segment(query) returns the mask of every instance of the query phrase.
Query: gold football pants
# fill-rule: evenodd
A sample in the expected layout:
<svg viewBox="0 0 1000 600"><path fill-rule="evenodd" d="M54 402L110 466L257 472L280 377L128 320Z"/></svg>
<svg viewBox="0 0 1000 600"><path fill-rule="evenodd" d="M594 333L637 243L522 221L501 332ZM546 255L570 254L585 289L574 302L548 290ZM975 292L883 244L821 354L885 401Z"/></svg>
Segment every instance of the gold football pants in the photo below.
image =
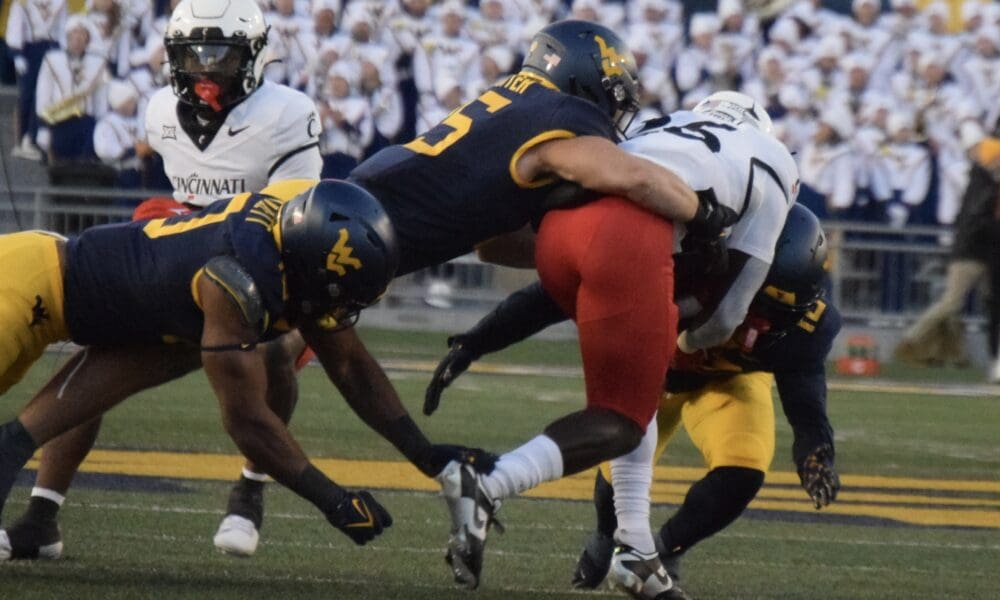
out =
<svg viewBox="0 0 1000 600"><path fill-rule="evenodd" d="M60 263L58 245L63 239L53 234L35 231L30 231L0 236L0 394L4 393L21 379L49 344L69 338L64 317L62 268Z"/></svg>
<svg viewBox="0 0 1000 600"><path fill-rule="evenodd" d="M704 458L706 467L710 470L720 467L743 467L767 472L773 459L775 444L775 426L774 409L771 392L774 375L764 372L752 372L711 381L698 390L673 394L665 392L661 397L657 415L658 441L653 463L659 460L669 442L682 422L689 436ZM601 465L602 473L607 481L611 482L609 462Z"/></svg>

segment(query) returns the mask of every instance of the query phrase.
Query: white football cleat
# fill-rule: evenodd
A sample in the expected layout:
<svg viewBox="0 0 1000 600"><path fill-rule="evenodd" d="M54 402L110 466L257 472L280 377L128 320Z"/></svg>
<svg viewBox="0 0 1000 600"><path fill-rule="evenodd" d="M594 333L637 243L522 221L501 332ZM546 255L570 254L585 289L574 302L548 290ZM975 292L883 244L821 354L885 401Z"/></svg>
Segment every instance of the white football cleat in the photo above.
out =
<svg viewBox="0 0 1000 600"><path fill-rule="evenodd" d="M479 475L470 464L451 461L437 477L442 486L442 493L448 506L452 524L448 545L446 560L451 567L455 582L469 589L476 589L479 584L487 533L491 525L496 525L499 532L503 533L503 527L494 517L501 504L489 496L481 484Z"/></svg>
<svg viewBox="0 0 1000 600"><path fill-rule="evenodd" d="M14 556L13 546L6 530L0 529L0 561L4 561L18 559L29 559L56 560L61 558L64 546L57 528L56 531L56 539L53 543L39 545L33 548L29 541L27 545L23 542L16 556Z"/></svg>
<svg viewBox="0 0 1000 600"><path fill-rule="evenodd" d="M224 553L242 557L252 556L256 551L259 541L259 533L253 522L239 515L230 514L223 519L216 534L212 540L217 549Z"/></svg>
<svg viewBox="0 0 1000 600"><path fill-rule="evenodd" d="M615 548L608 576L611 585L619 588L638 600L680 600L689 599L689 596L672 581L660 560L659 555L655 552L645 555L628 546L620 545Z"/></svg>

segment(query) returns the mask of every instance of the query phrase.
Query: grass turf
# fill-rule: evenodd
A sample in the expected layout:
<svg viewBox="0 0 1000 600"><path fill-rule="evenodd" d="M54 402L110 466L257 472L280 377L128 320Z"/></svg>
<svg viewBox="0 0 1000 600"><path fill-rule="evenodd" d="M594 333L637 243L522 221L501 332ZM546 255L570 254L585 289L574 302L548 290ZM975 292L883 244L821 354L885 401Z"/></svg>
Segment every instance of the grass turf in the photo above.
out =
<svg viewBox="0 0 1000 600"><path fill-rule="evenodd" d="M1 597L156 598L315 598L459 598L469 594L453 590L441 555L447 527L442 502L432 494L381 490L378 495L393 513L397 523L387 536L360 550L327 525L310 505L274 485L269 491L263 545L255 559L240 560L215 554L210 542L228 491L227 483L83 477L72 493L63 517L68 557L57 563L0 565ZM702 598L909 598L913 597L988 598L995 594L995 566L1000 559L996 530L853 524L810 515L796 517L755 511L695 549L685 558L685 589ZM838 441L838 466L842 473L997 481L1000 463L994 432L1000 411L996 398L938 397L884 393L832 392L829 406ZM518 499L507 503L503 511L509 534L490 538L480 598L580 597L567 585L581 543L593 520L587 502ZM573 378L481 375L464 376L446 394L438 415L416 418L432 438L502 450L533 436L546 421L582 406L582 383ZM218 410L203 376L196 374L128 401L108 416L99 443L100 447L156 450L236 452L221 428ZM398 460L391 446L364 428L315 368L302 375L300 403L292 429L310 455ZM444 336L365 330L363 335L377 358L437 359L444 348ZM566 366L579 364L574 344L533 341L494 357L493 361ZM24 383L0 399L0 418L10 418L60 361L47 355ZM394 373L392 378L411 411L418 416L427 373ZM701 457L681 433L665 458L673 465L701 466ZM775 469L790 469L790 432L779 416ZM5 523L22 511L28 487L17 487L5 512ZM656 507L652 517L656 525L668 517L673 507ZM997 504L997 494L984 494L983 499Z"/></svg>

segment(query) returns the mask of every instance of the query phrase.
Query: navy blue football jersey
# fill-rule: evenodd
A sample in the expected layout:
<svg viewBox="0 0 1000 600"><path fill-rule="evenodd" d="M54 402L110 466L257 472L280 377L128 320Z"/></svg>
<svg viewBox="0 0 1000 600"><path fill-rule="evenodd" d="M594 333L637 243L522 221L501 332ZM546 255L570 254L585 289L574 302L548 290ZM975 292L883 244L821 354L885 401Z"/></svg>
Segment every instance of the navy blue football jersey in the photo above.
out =
<svg viewBox="0 0 1000 600"><path fill-rule="evenodd" d="M282 334L282 325L276 326L286 306L280 253L273 226L282 200L269 195L245 193L210 205L201 211L190 215L90 228L67 243L64 280L66 318L71 338L82 345L113 345L183 340L198 343L202 335L203 315L197 303L196 282L207 262L213 257L225 255L236 259L256 285L266 310L264 340Z"/></svg>
<svg viewBox="0 0 1000 600"><path fill-rule="evenodd" d="M409 143L385 148L358 166L349 177L379 198L395 227L400 245L399 276L468 253L476 244L504 233L514 231L541 217L544 201L558 181L554 178L522 182L514 167L518 159L533 146L554 139L593 135L615 140L617 133L611 119L590 102L560 92L546 80L522 72L487 90L477 99L456 110L436 126Z"/></svg>

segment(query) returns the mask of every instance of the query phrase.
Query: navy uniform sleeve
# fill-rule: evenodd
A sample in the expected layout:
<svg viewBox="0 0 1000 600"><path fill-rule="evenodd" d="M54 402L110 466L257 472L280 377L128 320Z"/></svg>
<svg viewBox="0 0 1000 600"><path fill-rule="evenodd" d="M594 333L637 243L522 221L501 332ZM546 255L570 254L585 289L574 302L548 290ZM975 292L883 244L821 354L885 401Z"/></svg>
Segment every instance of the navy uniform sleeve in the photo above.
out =
<svg viewBox="0 0 1000 600"><path fill-rule="evenodd" d="M793 459L796 465L800 465L807 455L820 445L829 444L833 449L833 430L828 418L826 409L827 389L825 363L841 324L841 318L834 305L828 304L825 312L813 333L802 330L794 332L794 342L782 348L782 355L796 357L795 361L774 370L775 380L784 412L793 432Z"/></svg>
<svg viewBox="0 0 1000 600"><path fill-rule="evenodd" d="M553 324L563 321L568 318L544 290L538 281L512 294L468 331L452 338L461 343L478 358L483 355L499 351L532 335Z"/></svg>
<svg viewBox="0 0 1000 600"><path fill-rule="evenodd" d="M231 242L237 259L255 283L258 289L266 315L265 321L270 327L282 317L285 310L285 290L280 255L270 231L255 223L243 221L234 227L231 233Z"/></svg>

